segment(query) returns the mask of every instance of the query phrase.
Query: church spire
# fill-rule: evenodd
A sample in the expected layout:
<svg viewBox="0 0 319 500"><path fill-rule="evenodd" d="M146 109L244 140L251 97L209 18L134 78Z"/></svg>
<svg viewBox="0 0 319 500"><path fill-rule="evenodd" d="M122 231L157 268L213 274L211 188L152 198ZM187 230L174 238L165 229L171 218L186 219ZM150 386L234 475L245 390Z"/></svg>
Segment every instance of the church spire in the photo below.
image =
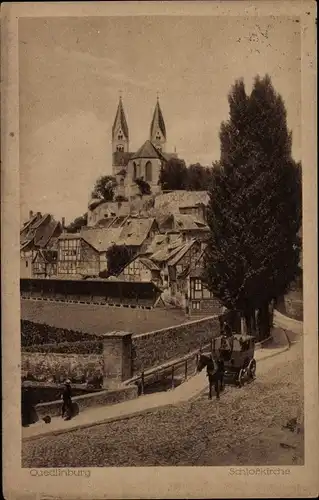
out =
<svg viewBox="0 0 319 500"><path fill-rule="evenodd" d="M166 131L165 124L162 112L160 106L159 102L159 98L157 95L157 100L151 124L150 131L150 140L161 152L164 149L166 141Z"/></svg>
<svg viewBox="0 0 319 500"><path fill-rule="evenodd" d="M129 131L125 114L121 94L120 94L118 107L112 129L113 152L119 151L126 152L129 150Z"/></svg>

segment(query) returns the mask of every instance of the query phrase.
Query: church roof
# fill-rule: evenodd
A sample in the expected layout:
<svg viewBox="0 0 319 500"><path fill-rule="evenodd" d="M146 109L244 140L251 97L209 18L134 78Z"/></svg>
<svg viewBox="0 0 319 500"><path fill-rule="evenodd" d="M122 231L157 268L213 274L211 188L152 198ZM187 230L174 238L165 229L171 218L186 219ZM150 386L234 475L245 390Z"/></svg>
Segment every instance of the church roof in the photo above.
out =
<svg viewBox="0 0 319 500"><path fill-rule="evenodd" d="M129 161L134 155L134 153L130 152L121 152L117 151L113 153L113 165L116 166L123 166L123 167L127 166L127 165Z"/></svg>
<svg viewBox="0 0 319 500"><path fill-rule="evenodd" d="M153 137L155 134L157 129L159 128L163 135L166 140L166 130L164 120L161 109L159 103L158 99L157 101L154 112L150 130L150 137Z"/></svg>
<svg viewBox="0 0 319 500"><path fill-rule="evenodd" d="M157 149L152 143L150 140L147 140L132 157L132 159L144 158L146 159L151 158L149 159L157 158L165 161L164 157Z"/></svg>
<svg viewBox="0 0 319 500"><path fill-rule="evenodd" d="M120 98L116 115L113 125L112 130L112 132L113 136L115 132L118 125L120 125L121 128L126 138L130 137L129 136L128 126L127 123L123 106L122 99Z"/></svg>

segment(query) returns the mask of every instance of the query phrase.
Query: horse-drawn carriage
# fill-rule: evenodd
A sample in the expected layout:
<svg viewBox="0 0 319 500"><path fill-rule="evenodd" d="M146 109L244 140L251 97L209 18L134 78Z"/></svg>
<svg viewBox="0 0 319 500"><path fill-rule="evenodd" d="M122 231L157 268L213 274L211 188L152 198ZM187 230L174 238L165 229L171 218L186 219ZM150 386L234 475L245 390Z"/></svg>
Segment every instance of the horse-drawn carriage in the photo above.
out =
<svg viewBox="0 0 319 500"><path fill-rule="evenodd" d="M219 398L219 391L224 389L224 384L234 382L241 387L244 382L255 378L256 368L256 360L254 359L255 343L255 337L247 335L242 335L222 335L213 339L210 353L200 355L197 367L197 371L201 371L205 366L207 369L207 374L209 378L209 397L211 400L212 394L212 388L214 385L217 398Z"/></svg>
<svg viewBox="0 0 319 500"><path fill-rule="evenodd" d="M235 382L236 384L241 386L245 381L254 379L256 372L256 360L254 359L255 343L255 337L247 335L240 335L236 334L231 336L222 336L218 337L213 340L213 356L223 361L224 367L224 376L225 382Z"/></svg>

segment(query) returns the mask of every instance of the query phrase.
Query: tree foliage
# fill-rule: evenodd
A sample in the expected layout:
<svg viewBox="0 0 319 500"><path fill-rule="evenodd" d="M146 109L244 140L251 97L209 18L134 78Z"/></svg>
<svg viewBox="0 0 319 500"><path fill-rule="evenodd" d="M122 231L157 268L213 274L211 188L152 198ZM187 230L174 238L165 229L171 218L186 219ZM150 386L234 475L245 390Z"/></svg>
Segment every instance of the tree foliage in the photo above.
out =
<svg viewBox="0 0 319 500"><path fill-rule="evenodd" d="M131 259L131 255L129 249L124 245L119 245L113 244L106 252L108 275L113 275L115 276L119 274L125 266Z"/></svg>
<svg viewBox="0 0 319 500"><path fill-rule="evenodd" d="M236 81L228 97L230 111L229 120L220 126L221 153L220 162L214 169L208 209L208 222L211 232L205 260L205 278L209 288L227 308L240 311L243 317L251 317L253 311L257 309L261 318L270 302L285 293L297 274L301 243L298 234L301 224L302 209L301 196L301 165L292 159L291 149L292 137L287 127L286 110L282 97L276 93L268 76L262 79L256 77L251 95L247 95L243 81Z"/></svg>
<svg viewBox="0 0 319 500"><path fill-rule="evenodd" d="M136 177L135 182L139 189L141 195L150 195L151 193L151 189L149 183L147 182L142 178L137 178Z"/></svg>
<svg viewBox="0 0 319 500"><path fill-rule="evenodd" d="M86 213L81 216L78 217L66 227L66 231L69 233L75 233L79 231L82 227L87 226L88 214Z"/></svg>
<svg viewBox="0 0 319 500"><path fill-rule="evenodd" d="M192 164L188 167L187 172L187 190L194 191L203 191L208 190L212 181L212 168L205 167L198 163Z"/></svg>
<svg viewBox="0 0 319 500"><path fill-rule="evenodd" d="M163 190L183 190L187 188L187 169L186 165L184 161L176 158L172 158L167 162L162 164L160 171L159 180L159 184Z"/></svg>
<svg viewBox="0 0 319 500"><path fill-rule="evenodd" d="M92 192L90 197L100 199L106 202L113 201L114 197L114 192L117 185L117 181L116 181L115 177L106 175L108 176L102 176L98 178L95 184Z"/></svg>

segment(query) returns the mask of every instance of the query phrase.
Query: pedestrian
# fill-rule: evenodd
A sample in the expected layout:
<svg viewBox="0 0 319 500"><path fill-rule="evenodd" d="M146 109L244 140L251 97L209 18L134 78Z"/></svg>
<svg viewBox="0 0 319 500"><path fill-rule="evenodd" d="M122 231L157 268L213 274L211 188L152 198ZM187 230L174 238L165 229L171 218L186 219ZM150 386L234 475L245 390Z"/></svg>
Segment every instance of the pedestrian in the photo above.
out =
<svg viewBox="0 0 319 500"><path fill-rule="evenodd" d="M72 397L71 384L70 380L66 380L64 384L64 386L63 391L61 396L63 400L62 409L62 418L66 417L65 418L65 420L70 420L72 415Z"/></svg>

